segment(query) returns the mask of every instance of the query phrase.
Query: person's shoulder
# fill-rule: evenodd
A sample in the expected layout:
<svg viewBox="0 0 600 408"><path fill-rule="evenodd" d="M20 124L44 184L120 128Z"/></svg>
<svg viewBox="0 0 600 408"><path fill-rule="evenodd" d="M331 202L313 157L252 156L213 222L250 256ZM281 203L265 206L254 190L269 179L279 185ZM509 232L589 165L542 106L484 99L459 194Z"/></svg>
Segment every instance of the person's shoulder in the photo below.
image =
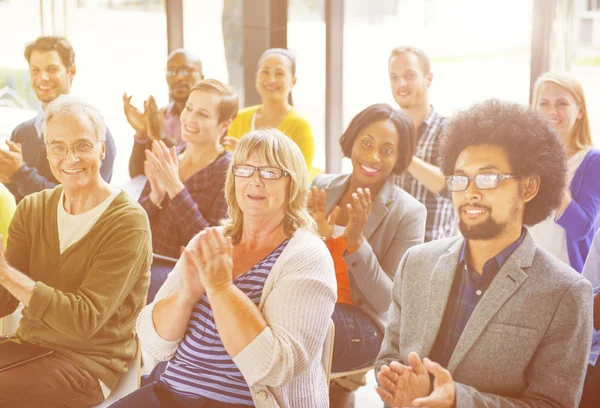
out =
<svg viewBox="0 0 600 408"><path fill-rule="evenodd" d="M394 197L393 201L408 211L423 212L427 212L425 205L411 195L399 186L395 184L393 186Z"/></svg>
<svg viewBox="0 0 600 408"><path fill-rule="evenodd" d="M137 229L145 229L149 231L150 227L146 211L141 206L138 202L132 199L124 190L120 190L107 210L109 217L114 217L115 220L118 220L119 225Z"/></svg>
<svg viewBox="0 0 600 408"><path fill-rule="evenodd" d="M57 207L55 204L58 200L62 191L62 185L58 185L51 189L47 189L27 195L19 202L18 207L21 211L31 212L37 214L44 213L50 209L53 210ZM31 217L32 221L40 217Z"/></svg>
<svg viewBox="0 0 600 408"><path fill-rule="evenodd" d="M35 121L36 117L32 118L17 125L13 130L12 135L16 139L12 141L20 142L20 139L32 135L37 138L37 131L35 127Z"/></svg>
<svg viewBox="0 0 600 408"><path fill-rule="evenodd" d="M289 252L301 257L309 257L318 256L324 254L329 254L327 247L321 238L317 234L316 232L308 228L298 228L290 239L288 244Z"/></svg>
<svg viewBox="0 0 600 408"><path fill-rule="evenodd" d="M437 259L444 254L455 245L459 245L459 241L464 243L463 237L450 237L448 238L440 239L431 241L416 245L408 249L407 253L409 252L414 259L422 260L427 259Z"/></svg>
<svg viewBox="0 0 600 408"><path fill-rule="evenodd" d="M584 163L588 163L588 165L591 165L596 168L600 167L600 149L593 148L591 149L590 149L586 155L583 160Z"/></svg>
<svg viewBox="0 0 600 408"><path fill-rule="evenodd" d="M349 175L345 174L339 174L322 173L315 175L311 183L312 186L316 186L320 189L324 189L330 187L338 182L342 183L348 179Z"/></svg>
<svg viewBox="0 0 600 408"><path fill-rule="evenodd" d="M310 124L306 118L294 107L293 107L285 118L282 124L284 123L295 128L301 128L310 130L311 128Z"/></svg>
<svg viewBox="0 0 600 408"><path fill-rule="evenodd" d="M536 246L535 253L531 266L527 271L529 276L540 281L538 284L541 286L569 287L581 280L587 281L583 276L561 260L552 254L541 248Z"/></svg>
<svg viewBox="0 0 600 408"><path fill-rule="evenodd" d="M261 105L254 105L252 106L246 107L239 110L237 114L236 119L242 119L251 118L251 117L254 113L260 109Z"/></svg>

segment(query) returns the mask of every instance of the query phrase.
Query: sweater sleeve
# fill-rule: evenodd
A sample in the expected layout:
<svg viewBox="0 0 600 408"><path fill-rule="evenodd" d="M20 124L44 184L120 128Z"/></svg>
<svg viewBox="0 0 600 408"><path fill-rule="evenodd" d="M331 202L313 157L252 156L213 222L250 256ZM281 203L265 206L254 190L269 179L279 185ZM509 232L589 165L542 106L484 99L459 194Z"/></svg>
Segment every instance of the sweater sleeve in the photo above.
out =
<svg viewBox="0 0 600 408"><path fill-rule="evenodd" d="M288 125L282 126L282 131L297 144L301 151L305 160L308 169L311 170L314 153L314 136L310 124L303 118L296 115L293 119L293 123L288 129Z"/></svg>
<svg viewBox="0 0 600 408"><path fill-rule="evenodd" d="M355 287L359 288L369 303L380 316L388 311L391 302L392 290L392 282L404 253L412 246L423 243L427 213L425 207L420 204L417 208L406 209L406 213L397 228L396 232L382 258L378 259L368 241L364 240L359 249L351 253L345 252L343 256L347 264L351 279L355 282Z"/></svg>
<svg viewBox="0 0 600 408"><path fill-rule="evenodd" d="M141 276L149 272L151 255L150 235L145 216L144 220L128 226L121 223L109 232L94 257L93 263L81 285L72 293L60 291L40 281L36 283L29 305L23 312L24 316L48 326L65 337L81 341L89 339L112 318ZM134 217L141 220L141 214ZM68 314L71 318L65 319Z"/></svg>
<svg viewBox="0 0 600 408"><path fill-rule="evenodd" d="M569 237L574 240L578 241L583 239L590 235L594 228L594 223L598 215L600 208L600 154L595 154L589 158L589 164L585 168L582 183L578 194L576 194L560 218L555 221L564 228Z"/></svg>
<svg viewBox="0 0 600 408"><path fill-rule="evenodd" d="M297 252L279 265L275 264L273 268L278 267L278 272L271 270L276 277L271 292L267 295L262 311L268 326L233 359L249 386L260 385L276 387L288 382L305 370L313 360L319 359L323 344L336 301L336 290L334 264L324 243L316 237L311 240L305 236L298 239L305 242L290 242L280 257L289 249Z"/></svg>
<svg viewBox="0 0 600 408"><path fill-rule="evenodd" d="M169 341L162 338L157 332L153 322L153 314L156 304L161 300L171 295L178 288L180 283L181 267L182 260L180 259L176 264L174 268L169 274L165 283L161 286L152 303L148 305L143 309L138 317L136 328L141 341L142 349L152 357L160 361L168 361L173 357L183 337L173 341ZM196 244L189 242L188 247Z"/></svg>

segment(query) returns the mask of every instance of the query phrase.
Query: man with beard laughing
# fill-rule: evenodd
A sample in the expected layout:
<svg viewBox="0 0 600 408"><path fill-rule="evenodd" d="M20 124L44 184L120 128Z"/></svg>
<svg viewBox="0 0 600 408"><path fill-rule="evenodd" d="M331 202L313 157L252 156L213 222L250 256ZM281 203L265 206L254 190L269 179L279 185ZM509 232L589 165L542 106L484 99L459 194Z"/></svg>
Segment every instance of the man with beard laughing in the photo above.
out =
<svg viewBox="0 0 600 408"><path fill-rule="evenodd" d="M565 185L566 154L557 135L549 123L532 111L520 105L490 100L457 114L444 130L441 146L441 165L458 214L461 237L430 242L407 250L395 278L388 326L375 367L379 384L378 393L388 406L451 407L539 407L543 406L576 407L580 400L590 347L592 330L592 289L588 281L557 258L536 247L526 228L543 220L559 205Z"/></svg>
<svg viewBox="0 0 600 408"><path fill-rule="evenodd" d="M0 182L4 183L15 197L17 203L30 194L55 187L58 183L50 169L42 131L42 124L46 107L51 102L63 94L70 94L72 82L76 73L75 54L71 44L66 38L59 36L42 36L26 46L24 55L29 64L30 80L37 97L42 104L42 108L36 117L20 124L13 130L10 141L7 142L9 150L0 150ZM112 175L116 149L113 138L110 132L106 127L106 150L100 171L100 175L106 182L110 182Z"/></svg>

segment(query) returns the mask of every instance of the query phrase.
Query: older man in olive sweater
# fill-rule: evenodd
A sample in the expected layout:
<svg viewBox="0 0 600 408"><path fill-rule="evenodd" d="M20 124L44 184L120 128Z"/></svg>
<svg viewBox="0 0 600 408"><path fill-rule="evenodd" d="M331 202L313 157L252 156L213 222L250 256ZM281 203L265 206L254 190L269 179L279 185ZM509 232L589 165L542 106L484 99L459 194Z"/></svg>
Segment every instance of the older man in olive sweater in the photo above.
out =
<svg viewBox="0 0 600 408"><path fill-rule="evenodd" d="M61 185L26 197L19 204L10 225L6 256L0 248L0 317L12 313L20 302L25 306L14 341L30 343L52 350L52 354L0 372L0 406L5 407L89 407L100 403L116 385L119 375L124 372L136 353L135 320L146 302L151 255L149 222L143 209L124 192L107 184L100 175L99 168L106 149L104 122L95 107L73 97L64 94L48 105L44 124L50 167Z"/></svg>

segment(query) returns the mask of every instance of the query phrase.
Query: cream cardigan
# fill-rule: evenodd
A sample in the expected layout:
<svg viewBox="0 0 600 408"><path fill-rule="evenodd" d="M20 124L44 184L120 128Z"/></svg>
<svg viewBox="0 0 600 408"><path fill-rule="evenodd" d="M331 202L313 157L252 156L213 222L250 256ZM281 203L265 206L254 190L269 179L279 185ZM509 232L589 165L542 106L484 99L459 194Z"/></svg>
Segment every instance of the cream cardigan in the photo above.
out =
<svg viewBox="0 0 600 408"><path fill-rule="evenodd" d="M325 408L329 406L327 378L321 359L324 341L337 296L336 282L333 262L327 247L317 235L305 229L298 229L273 266L264 286L259 305L268 325L252 342L233 359L249 386L256 408ZM138 318L137 327L143 350L158 360L165 361L173 357L182 338L175 341L166 341L157 334L152 319L155 303L172 293L178 287L180 278L179 262L158 293L153 303L145 307ZM193 238L189 245L193 245L197 238Z"/></svg>

